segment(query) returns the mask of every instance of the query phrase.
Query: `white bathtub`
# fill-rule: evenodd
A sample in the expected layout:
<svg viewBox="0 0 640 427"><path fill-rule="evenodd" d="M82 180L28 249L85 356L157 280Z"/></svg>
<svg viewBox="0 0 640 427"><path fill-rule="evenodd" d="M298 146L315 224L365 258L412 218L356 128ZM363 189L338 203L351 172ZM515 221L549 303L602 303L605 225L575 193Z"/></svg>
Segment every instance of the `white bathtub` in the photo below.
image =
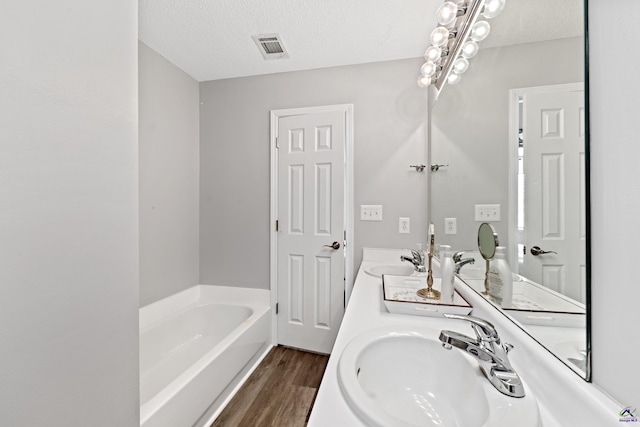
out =
<svg viewBox="0 0 640 427"><path fill-rule="evenodd" d="M188 427L205 425L219 412L226 401L270 347L270 311L269 291L252 289L199 285L144 307L140 308L140 422L142 427Z"/></svg>

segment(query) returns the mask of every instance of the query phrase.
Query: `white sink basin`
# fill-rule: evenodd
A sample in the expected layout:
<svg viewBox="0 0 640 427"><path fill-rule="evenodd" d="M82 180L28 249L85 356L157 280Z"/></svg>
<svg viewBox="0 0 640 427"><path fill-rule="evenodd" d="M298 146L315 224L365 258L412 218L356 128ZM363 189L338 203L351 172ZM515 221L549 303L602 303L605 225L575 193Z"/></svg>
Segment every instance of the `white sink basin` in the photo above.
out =
<svg viewBox="0 0 640 427"><path fill-rule="evenodd" d="M341 390L348 404L366 425L382 427L436 426L467 427L481 426L502 427L539 427L539 414L536 400L525 385L526 396L522 398L509 397L496 390L481 372L475 359L457 349L445 350L438 339L439 331L427 328L393 326L368 331L360 335L348 344L341 356L338 367L338 377Z"/></svg>
<svg viewBox="0 0 640 427"><path fill-rule="evenodd" d="M375 277L380 277L383 275L409 276L413 274L415 270L413 265L407 264L377 264L365 268L364 271L368 274Z"/></svg>

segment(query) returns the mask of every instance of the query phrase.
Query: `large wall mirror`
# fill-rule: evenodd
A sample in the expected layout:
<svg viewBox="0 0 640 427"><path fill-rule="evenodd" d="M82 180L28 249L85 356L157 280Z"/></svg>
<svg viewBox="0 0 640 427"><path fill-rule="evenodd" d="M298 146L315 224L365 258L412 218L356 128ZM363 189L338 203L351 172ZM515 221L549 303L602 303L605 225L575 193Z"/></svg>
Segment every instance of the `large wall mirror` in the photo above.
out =
<svg viewBox="0 0 640 427"><path fill-rule="evenodd" d="M459 271L460 278L479 292L484 290L485 263L477 252L477 232L481 223L488 222L496 229L500 245L506 247L514 281L513 302L501 309L573 370L585 378L589 378L589 344L587 326L587 208L585 148L588 136L585 109L585 57L584 5L582 0L507 0L503 14L492 20L490 36L480 44L480 50L458 85L446 85L433 105L430 118L430 158L432 164L445 165L430 173L431 221L435 224L439 243L451 245L455 251L465 251L462 260L476 259L474 263L465 263Z"/></svg>

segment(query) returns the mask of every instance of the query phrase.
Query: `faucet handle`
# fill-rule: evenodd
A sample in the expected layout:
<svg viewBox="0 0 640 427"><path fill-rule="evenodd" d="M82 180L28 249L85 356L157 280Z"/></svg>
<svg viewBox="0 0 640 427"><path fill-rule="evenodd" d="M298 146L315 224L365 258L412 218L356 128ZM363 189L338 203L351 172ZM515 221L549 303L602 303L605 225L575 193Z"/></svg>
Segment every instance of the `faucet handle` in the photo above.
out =
<svg viewBox="0 0 640 427"><path fill-rule="evenodd" d="M424 264L424 254L421 249L410 249L411 252L414 259L421 264Z"/></svg>
<svg viewBox="0 0 640 427"><path fill-rule="evenodd" d="M452 257L454 262L458 262L461 260L464 253L464 251L457 251L453 253Z"/></svg>
<svg viewBox="0 0 640 427"><path fill-rule="evenodd" d="M499 342L499 336L493 324L483 319L473 316L463 315L444 313L445 317L452 319L464 320L470 322L479 340L482 341Z"/></svg>

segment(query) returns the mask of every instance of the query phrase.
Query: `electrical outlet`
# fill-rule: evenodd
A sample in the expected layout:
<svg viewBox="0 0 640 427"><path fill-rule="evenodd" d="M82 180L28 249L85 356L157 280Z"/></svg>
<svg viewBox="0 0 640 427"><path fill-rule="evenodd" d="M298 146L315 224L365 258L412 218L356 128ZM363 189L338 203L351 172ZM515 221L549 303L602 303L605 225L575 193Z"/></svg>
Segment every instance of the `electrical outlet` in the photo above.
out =
<svg viewBox="0 0 640 427"><path fill-rule="evenodd" d="M475 221L480 222L495 222L500 221L500 204L486 204L482 205L476 204L475 207Z"/></svg>
<svg viewBox="0 0 640 427"><path fill-rule="evenodd" d="M410 218L406 217L400 217L399 220L399 228L398 232L401 234L409 234L410 232Z"/></svg>
<svg viewBox="0 0 640 427"><path fill-rule="evenodd" d="M455 234L457 233L457 229L456 218L445 218L445 234Z"/></svg>
<svg viewBox="0 0 640 427"><path fill-rule="evenodd" d="M382 221L382 205L361 205L361 221Z"/></svg>

